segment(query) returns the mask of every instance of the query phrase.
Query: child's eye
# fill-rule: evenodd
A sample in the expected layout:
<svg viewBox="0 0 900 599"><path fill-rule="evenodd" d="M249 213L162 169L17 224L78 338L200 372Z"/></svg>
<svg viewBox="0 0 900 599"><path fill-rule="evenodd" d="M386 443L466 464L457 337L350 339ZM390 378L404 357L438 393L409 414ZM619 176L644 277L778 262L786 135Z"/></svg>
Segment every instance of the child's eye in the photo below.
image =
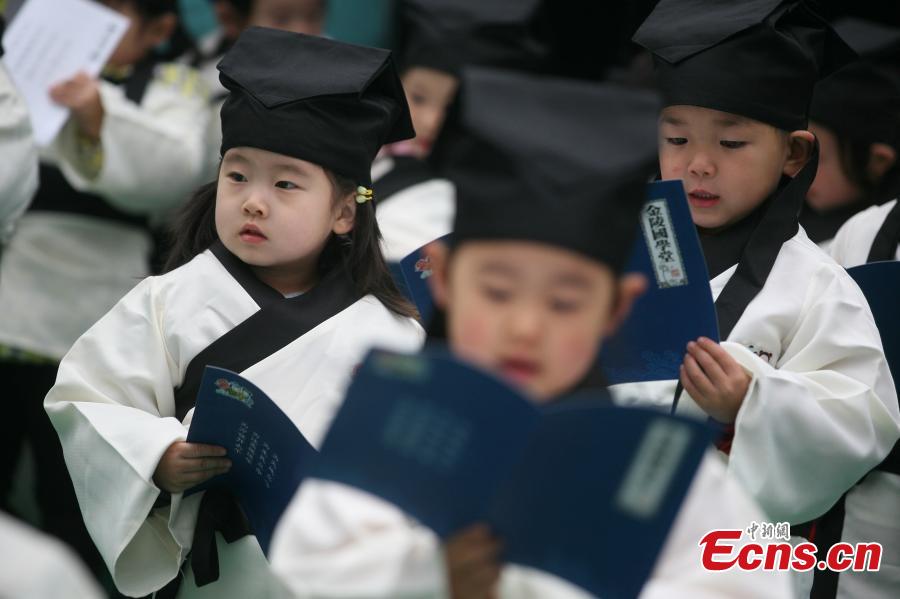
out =
<svg viewBox="0 0 900 599"><path fill-rule="evenodd" d="M683 145L687 143L687 139L682 137L667 137L666 140L667 143L678 146Z"/></svg>
<svg viewBox="0 0 900 599"><path fill-rule="evenodd" d="M496 287L487 286L483 286L482 290L485 296L490 300L497 303L502 303L508 301L511 297L511 293L504 289Z"/></svg>
<svg viewBox="0 0 900 599"><path fill-rule="evenodd" d="M551 299L550 306L553 311L562 314L568 314L577 311L579 307L579 303L575 301L559 299Z"/></svg>
<svg viewBox="0 0 900 599"><path fill-rule="evenodd" d="M248 180L241 173L232 171L234 172L230 172L225 176L231 180L237 182L245 182Z"/></svg>
<svg viewBox="0 0 900 599"><path fill-rule="evenodd" d="M275 185L277 188L288 190L299 189L299 186L289 181L278 181Z"/></svg>
<svg viewBox="0 0 900 599"><path fill-rule="evenodd" d="M746 142L742 141L737 141L724 140L720 141L720 145L726 148L733 149L737 149L742 147L746 145Z"/></svg>
<svg viewBox="0 0 900 599"><path fill-rule="evenodd" d="M411 98L412 102L418 105L422 105L426 103L427 101L426 97L424 95L416 94L411 94Z"/></svg>

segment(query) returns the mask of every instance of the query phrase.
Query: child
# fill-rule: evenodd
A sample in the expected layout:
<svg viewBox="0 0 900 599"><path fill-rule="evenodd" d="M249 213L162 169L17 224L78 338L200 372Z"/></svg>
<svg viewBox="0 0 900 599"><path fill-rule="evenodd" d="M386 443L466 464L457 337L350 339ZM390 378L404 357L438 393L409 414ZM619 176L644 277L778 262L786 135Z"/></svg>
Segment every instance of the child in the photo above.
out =
<svg viewBox="0 0 900 599"><path fill-rule="evenodd" d="M472 69L463 73L462 137L440 141L447 149L448 173L458 190L453 249L430 246L435 300L446 310L448 343L454 353L516 384L538 403L551 402L575 389L595 386L591 373L602 338L615 330L646 283L640 275L623 275L622 268L631 246L645 192L646 175L653 152L655 99L642 93L567 81ZM444 546L446 565L434 534L411 521L395 507L371 495L334 483L307 479L286 512L272 542L272 565L296 597L583 597L583 592L552 576L523 568L502 567L498 560L499 543L478 525L457 535ZM716 527L739 527L761 516L734 483L724 479L722 466L712 454L704 461L646 589L646 596L673 597L718 592L725 596L787 596L787 581L775 574L756 572L746 578L733 572L710 576L701 570L698 543L703 534Z"/></svg>
<svg viewBox="0 0 900 599"><path fill-rule="evenodd" d="M423 333L395 287L380 254L368 170L379 146L413 134L401 87L388 52L287 32L252 27L245 31L219 67L230 94L222 110L224 158L218 182L201 190L184 209L171 263L184 265L162 276L146 278L76 343L61 365L57 382L44 403L61 439L87 524L121 592L137 596L161 590L158 597L192 597L271 597L278 591L263 555L230 494L213 491L184 498L182 492L230 467L223 448L184 443L202 370L209 363L244 374L273 398L314 445L318 444L355 365L374 342L408 350L418 347ZM178 574L190 551L191 565Z"/></svg>
<svg viewBox="0 0 900 599"><path fill-rule="evenodd" d="M719 320L721 345L704 338L688 345L680 379L686 392L676 398L678 411L712 418L733 428L728 470L764 508L770 519L798 524L820 517L847 494L847 510L878 510L879 500L854 500L868 495L859 480L884 458L900 434L897 396L868 304L850 277L807 238L795 219L817 168L814 138L805 128L813 84L829 63L850 51L820 18L802 2L743 1L740 6L710 1L661 0L633 38L654 53L665 106L660 117L660 168L663 178L683 178L706 257ZM643 386L641 400L671 406L675 382ZM814 539L822 550L833 540L821 533ZM846 589L849 596L873 596Z"/></svg>
<svg viewBox="0 0 900 599"><path fill-rule="evenodd" d="M5 159L0 166L0 195L3 199L0 203L0 254L2 254L2 246L11 235L16 222L27 207L37 186L37 149L31 135L31 127L27 109L4 66L0 63L0 148ZM2 38L5 24L0 13L0 37ZM2 13L4 2L0 0L0 12ZM3 54L3 48L0 44L0 58Z"/></svg>
<svg viewBox="0 0 900 599"><path fill-rule="evenodd" d="M489 3L424 0L405 0L401 6L407 29L403 45L401 78L407 97L416 134L416 138L385 147L373 165L373 175L383 193L377 216L384 238L384 250L388 261L397 262L426 243L450 232L454 209L453 185L436 175L441 157L432 155L431 149L443 128L456 96L461 68L465 65L476 65L523 69L544 67L544 47L532 39L529 24L539 11L539 2L528 0L505 6L501 10Z"/></svg>
<svg viewBox="0 0 900 599"><path fill-rule="evenodd" d="M388 261L397 262L426 243L448 233L452 224L454 205L453 187L447 180L438 178L428 159L432 145L440 132L449 106L455 97L459 78L461 31L455 33L442 24L440 12L424 2L409 1L402 4L409 29L404 45L401 76L416 136L412 139L384 146L372 166L373 180L378 184L381 195L377 216L384 240L383 250Z"/></svg>
<svg viewBox="0 0 900 599"><path fill-rule="evenodd" d="M897 150L900 145L900 83L884 70L866 61L860 61L843 68L817 84L810 109L810 129L819 141L820 158L816 177L808 192L800 222L808 236L826 250L840 226L854 214L866 208L893 199L900 190L900 164L897 160Z"/></svg>
<svg viewBox="0 0 900 599"><path fill-rule="evenodd" d="M53 383L59 361L79 337L143 277L149 274L154 222L176 206L201 182L206 95L191 69L159 61L154 49L169 38L177 23L175 0L123 0L105 3L129 19L129 26L105 67L102 81L80 73L48 90L53 101L70 110L70 118L50 146L42 151L39 188L3 254L0 273L0 376L11 383L8 392L18 400L9 403L1 434L13 448L0 459L0 489L7 490L24 439L30 441L36 464L36 496L45 530L72 544L96 572L104 569L83 526L55 433L42 408L42 401Z"/></svg>

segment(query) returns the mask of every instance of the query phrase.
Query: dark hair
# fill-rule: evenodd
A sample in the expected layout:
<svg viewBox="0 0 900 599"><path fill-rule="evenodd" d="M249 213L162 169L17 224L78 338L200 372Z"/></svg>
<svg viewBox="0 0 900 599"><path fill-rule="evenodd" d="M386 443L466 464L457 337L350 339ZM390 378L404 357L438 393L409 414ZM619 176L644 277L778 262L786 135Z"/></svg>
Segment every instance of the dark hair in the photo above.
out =
<svg viewBox="0 0 900 599"><path fill-rule="evenodd" d="M862 190L861 201L869 205L881 204L894 198L900 187L900 162L896 161L883 175L879 180L873 180L868 173L868 167L871 155L871 142L852 139L844 136L836 136L841 167L849 181L854 184Z"/></svg>
<svg viewBox="0 0 900 599"><path fill-rule="evenodd" d="M159 50L156 55L159 60L168 61L174 60L186 53L197 50L194 41L183 25L180 13L178 0L123 0L123 3L131 5L144 21L149 21L161 17L167 14L174 14L177 19L177 23L171 36L165 45L164 49Z"/></svg>
<svg viewBox="0 0 900 599"><path fill-rule="evenodd" d="M322 251L317 266L321 277L340 263L346 269L358 293L362 295L372 294L388 309L401 316L418 318L418 314L414 307L399 291L383 257L380 245L381 237L376 218L372 201L356 205L356 215L353 229L349 234L340 236L332 234ZM215 226L215 208L217 180L201 186L177 212L169 228L170 247L163 271L168 272L186 263L210 247L218 238ZM333 201L341 201L351 193L355 193L357 185L353 180L324 169L333 186Z"/></svg>

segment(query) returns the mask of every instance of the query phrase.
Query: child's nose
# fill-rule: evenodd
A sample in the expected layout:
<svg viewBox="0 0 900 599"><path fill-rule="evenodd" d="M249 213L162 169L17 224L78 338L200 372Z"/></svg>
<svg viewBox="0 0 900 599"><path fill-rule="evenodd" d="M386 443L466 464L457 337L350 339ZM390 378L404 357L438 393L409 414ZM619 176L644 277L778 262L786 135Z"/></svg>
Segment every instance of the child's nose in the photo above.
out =
<svg viewBox="0 0 900 599"><path fill-rule="evenodd" d="M522 340L530 340L535 338L540 331L542 326L540 314L540 310L535 307L527 305L523 305L514 310L511 319L511 331L516 338Z"/></svg>
<svg viewBox="0 0 900 599"><path fill-rule="evenodd" d="M714 163L706 153L698 153L692 156L689 166L689 173L694 176L699 177L710 177L714 175L716 171Z"/></svg>
<svg viewBox="0 0 900 599"><path fill-rule="evenodd" d="M242 207L243 212L247 215L254 216L265 216L267 212L267 203L260 193L256 192L251 194L245 201Z"/></svg>

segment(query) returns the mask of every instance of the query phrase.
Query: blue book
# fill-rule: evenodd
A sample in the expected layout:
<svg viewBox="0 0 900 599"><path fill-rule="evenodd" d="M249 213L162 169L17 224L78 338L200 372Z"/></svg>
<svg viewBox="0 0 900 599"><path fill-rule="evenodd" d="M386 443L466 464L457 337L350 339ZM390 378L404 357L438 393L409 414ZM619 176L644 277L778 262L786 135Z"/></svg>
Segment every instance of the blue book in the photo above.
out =
<svg viewBox="0 0 900 599"><path fill-rule="evenodd" d="M274 528L294 494L304 475L318 454L290 419L264 392L238 374L224 369L207 366L203 376L187 438L188 442L224 446L233 465L229 471L187 491L188 495L213 487L226 487L234 493L242 507L264 552L268 550Z"/></svg>
<svg viewBox="0 0 900 599"><path fill-rule="evenodd" d="M847 271L860 287L868 302L880 334L887 361L895 384L900 384L900 308L900 261L884 261L871 263L850 268Z"/></svg>
<svg viewBox="0 0 900 599"><path fill-rule="evenodd" d="M688 341L704 336L719 341L717 317L711 291L705 260L681 180L666 180L649 183L647 187L647 200L642 210L637 239L625 268L625 272L642 272L649 282L648 290L635 303L629 316L614 336L605 341L599 360L609 384L677 379Z"/></svg>
<svg viewBox="0 0 900 599"><path fill-rule="evenodd" d="M713 433L705 423L648 410L615 407L604 393L592 398L578 397L540 407L489 374L455 360L443 350L428 349L414 356L374 350L360 367L309 475L350 485L388 500L444 538L475 522L487 522L504 540L505 560L549 571L603 597L634 597L648 578Z"/></svg>
<svg viewBox="0 0 900 599"><path fill-rule="evenodd" d="M427 327L434 313L434 303L427 280L432 274L430 262L423 252L425 245L414 251L401 260L399 268L404 284L401 289L407 297L416 307L420 315L421 322ZM452 232L433 241L449 243Z"/></svg>

